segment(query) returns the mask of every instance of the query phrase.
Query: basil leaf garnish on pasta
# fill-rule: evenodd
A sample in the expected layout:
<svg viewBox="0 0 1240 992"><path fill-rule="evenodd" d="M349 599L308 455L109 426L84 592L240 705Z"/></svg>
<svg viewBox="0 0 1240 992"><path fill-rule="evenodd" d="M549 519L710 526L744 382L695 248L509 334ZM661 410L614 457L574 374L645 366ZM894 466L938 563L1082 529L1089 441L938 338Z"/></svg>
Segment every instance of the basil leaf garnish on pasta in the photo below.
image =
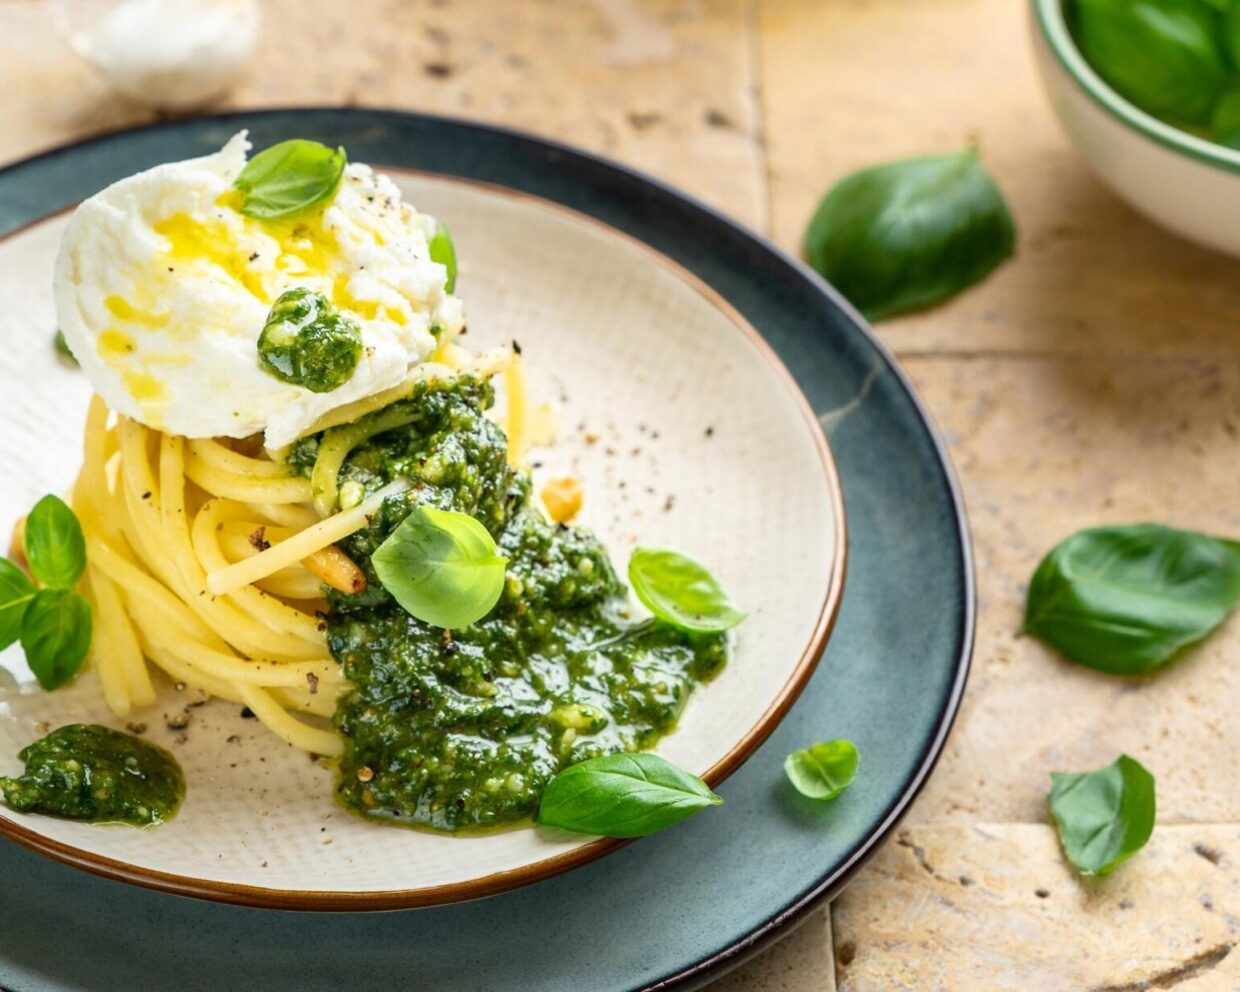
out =
<svg viewBox="0 0 1240 992"><path fill-rule="evenodd" d="M507 558L500 554L492 536L478 520L467 514L422 505L409 514L372 555L372 564L381 582L403 608L422 622L447 629L464 628L486 616L498 601L504 587Z"/></svg>
<svg viewBox="0 0 1240 992"><path fill-rule="evenodd" d="M24 572L7 559L0 558L0 650L9 646L19 639L22 628L22 624L28 605L35 597L37 589Z"/></svg>
<svg viewBox="0 0 1240 992"><path fill-rule="evenodd" d="M622 838L645 836L666 828L706 808L723 804L723 800L700 779L652 753L622 753L593 758L566 768L552 779L542 797L538 814L538 823L581 833Z"/></svg>
<svg viewBox="0 0 1240 992"><path fill-rule="evenodd" d="M242 214L259 219L274 219L294 214L329 198L338 186L348 159L343 147L334 150L318 142L302 139L293 139L276 144L251 157L233 185L245 195L239 209Z"/></svg>
<svg viewBox="0 0 1240 992"><path fill-rule="evenodd" d="M49 494L41 499L31 511L26 522L24 538L26 556L33 576L45 586L54 589L69 589L80 579L85 567L86 557L84 536L76 515L60 498Z"/></svg>
<svg viewBox="0 0 1240 992"><path fill-rule="evenodd" d="M631 556L628 571L629 580L639 600L660 620L680 629L692 632L720 632L739 624L747 615L734 606L718 582L704 566L680 553L664 549L637 548Z"/></svg>
<svg viewBox="0 0 1240 992"><path fill-rule="evenodd" d="M38 591L28 606L22 619L21 642L29 666L44 689L51 690L63 685L78 671L89 649L92 633L92 618L89 605L83 597L66 589L43 589Z"/></svg>

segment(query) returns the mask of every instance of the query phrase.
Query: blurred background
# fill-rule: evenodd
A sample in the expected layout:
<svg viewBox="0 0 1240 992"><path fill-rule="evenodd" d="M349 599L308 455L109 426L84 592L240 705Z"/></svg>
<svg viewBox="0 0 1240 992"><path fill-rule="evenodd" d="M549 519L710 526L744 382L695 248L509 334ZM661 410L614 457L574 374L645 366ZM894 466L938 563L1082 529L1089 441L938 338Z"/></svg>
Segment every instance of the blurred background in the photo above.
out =
<svg viewBox="0 0 1240 992"><path fill-rule="evenodd" d="M1030 5L1022 0L280 0L229 4L230 28L197 21L181 74L152 83L140 51L117 63L115 41L97 30L98 4L0 0L0 164L102 131L231 108L325 105L383 106L458 116L529 130L613 157L685 189L799 254L808 220L826 189L849 172L881 161L976 146L1017 219L1016 259L943 307L882 322L877 331L908 369L947 437L971 513L980 588L979 636L969 690L944 760L899 835L832 907L716 988L776 992L1075 989L1103 992L1240 990L1240 873L1240 696L1228 671L1240 657L1233 625L1160 676L1157 691L1068 664L1032 639L1016 639L1028 577L1048 548L1077 528L1150 519L1218 534L1240 534L1235 483L1240 426L1240 272L1234 260L1156 228L1097 180L1058 125L1034 65ZM1044 769L1097 767L1124 750L1159 772L1159 827L1147 851L1107 881L1079 880L1064 862L1046 814Z"/></svg>

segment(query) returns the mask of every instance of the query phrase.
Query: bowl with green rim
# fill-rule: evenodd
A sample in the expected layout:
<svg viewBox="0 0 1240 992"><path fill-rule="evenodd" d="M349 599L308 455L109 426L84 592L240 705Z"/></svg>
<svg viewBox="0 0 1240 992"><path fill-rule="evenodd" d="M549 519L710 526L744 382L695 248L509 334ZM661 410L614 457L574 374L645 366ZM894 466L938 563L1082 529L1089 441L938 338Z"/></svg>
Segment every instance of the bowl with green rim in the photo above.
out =
<svg viewBox="0 0 1240 992"><path fill-rule="evenodd" d="M1235 255L1240 255L1240 152L1177 128L1142 110L1113 89L1086 60L1071 34L1063 0L1031 0L1034 46L1037 63L1054 112L1073 143L1098 177L1135 209L1162 226L1190 240Z"/></svg>

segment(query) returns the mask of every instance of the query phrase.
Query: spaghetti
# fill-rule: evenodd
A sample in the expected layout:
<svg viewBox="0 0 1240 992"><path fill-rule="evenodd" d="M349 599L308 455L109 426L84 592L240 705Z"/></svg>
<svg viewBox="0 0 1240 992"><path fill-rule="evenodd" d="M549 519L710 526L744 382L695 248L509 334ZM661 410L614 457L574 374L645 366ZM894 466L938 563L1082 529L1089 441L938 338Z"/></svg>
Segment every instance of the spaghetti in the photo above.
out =
<svg viewBox="0 0 1240 992"><path fill-rule="evenodd" d="M337 509L336 473L351 449L367 437L404 424L381 416L360 434L353 422L408 394L408 384L358 403L311 429L324 432L321 457L310 480L297 474L274 453L247 453L242 443L213 439L188 439L159 432L109 410L98 395L92 400L86 420L83 465L71 497L86 537L88 563L84 588L97 620L90 652L107 704L120 718L155 701L151 665L175 681L247 707L273 733L294 746L322 756L340 756L343 742L329 724L339 698L350 687L327 648L323 631L324 584L352 594L365 587L365 575L335 544L366 526L385 498L408 487L395 480L348 508ZM504 373L511 459L524 459L528 434L524 377L517 354L488 355L476 360L457 345L446 345L425 375L449 375L466 368L477 374Z"/></svg>

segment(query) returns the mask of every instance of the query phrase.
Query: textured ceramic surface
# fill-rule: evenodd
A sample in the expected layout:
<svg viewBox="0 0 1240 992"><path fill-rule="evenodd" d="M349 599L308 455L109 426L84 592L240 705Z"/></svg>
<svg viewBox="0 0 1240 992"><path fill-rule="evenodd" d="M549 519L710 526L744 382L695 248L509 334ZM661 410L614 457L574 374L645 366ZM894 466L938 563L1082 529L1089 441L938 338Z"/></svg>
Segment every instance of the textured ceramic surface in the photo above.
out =
<svg viewBox="0 0 1240 992"><path fill-rule="evenodd" d="M1034 43L1039 68L1055 113L1078 150L1102 180L1140 212L1165 227L1189 239L1240 256L1240 153L1168 125L1134 106L1109 87L1086 62L1073 41L1065 23L1063 0L1031 0Z"/></svg>
<svg viewBox="0 0 1240 992"><path fill-rule="evenodd" d="M708 564L749 618L736 630L732 658L720 676L692 696L676 732L661 741L657 752L682 767L717 780L745 755L731 752L776 719L816 662L842 583L842 504L821 429L786 372L733 311L662 257L599 224L542 201L456 181L399 176L406 199L450 225L462 264L457 290L468 305L468 344L481 351L516 339L525 354L533 402L547 401L557 425L558 442L534 451L536 483L570 474L582 480L587 498L580 520L604 537L620 569L635 544L677 548ZM176 820L153 831L110 828L0 810L0 833L9 823L88 855L183 879L195 892L272 905L261 893L236 894L230 887L279 890L286 906L302 893L322 904L348 909L350 894L388 893L386 905L410 905L469 898L542 875L602 850L597 840L541 827L466 837L396 829L349 815L331 800L332 773L240 716L238 706L217 700L185 710L188 693L166 692L154 706L131 716L178 757L187 775L187 799ZM66 367L32 328L56 325L48 279L65 214L0 241L0 295L17 302L0 317L0 339L15 343L0 364L0 391L24 390L30 422L0 437L0 458L15 468L0 496L0 520L14 520L45 491L66 491L81 459L73 425L81 423L90 391L82 373ZM7 671L27 676L0 694L0 772L20 772L15 754L47 725L97 721L124 728L105 708L96 678L86 677L54 695L38 690L16 645L0 658ZM189 728L167 729L165 718L185 713Z"/></svg>
<svg viewBox="0 0 1240 992"><path fill-rule="evenodd" d="M117 136L27 162L0 175L0 231L13 229L142 166L216 147L238 126L250 126L260 144L300 135L344 143L358 160L397 164L501 184L570 206L631 234L688 268L750 321L781 357L829 428L849 515L849 585L828 650L797 702L764 746L719 788L727 805L560 877L478 902L388 914L288 914L186 900L88 876L5 843L0 849L0 984L17 990L89 988L332 990L348 986L614 990L698 985L784 933L813 906L836 891L892 830L929 774L959 702L972 641L973 584L959 497L936 436L901 374L852 311L806 270L740 228L655 183L585 155L518 135L450 121L378 112L323 110L209 119ZM851 737L862 751L862 773L842 799L823 807L798 799L782 778L783 755L815 738Z"/></svg>

